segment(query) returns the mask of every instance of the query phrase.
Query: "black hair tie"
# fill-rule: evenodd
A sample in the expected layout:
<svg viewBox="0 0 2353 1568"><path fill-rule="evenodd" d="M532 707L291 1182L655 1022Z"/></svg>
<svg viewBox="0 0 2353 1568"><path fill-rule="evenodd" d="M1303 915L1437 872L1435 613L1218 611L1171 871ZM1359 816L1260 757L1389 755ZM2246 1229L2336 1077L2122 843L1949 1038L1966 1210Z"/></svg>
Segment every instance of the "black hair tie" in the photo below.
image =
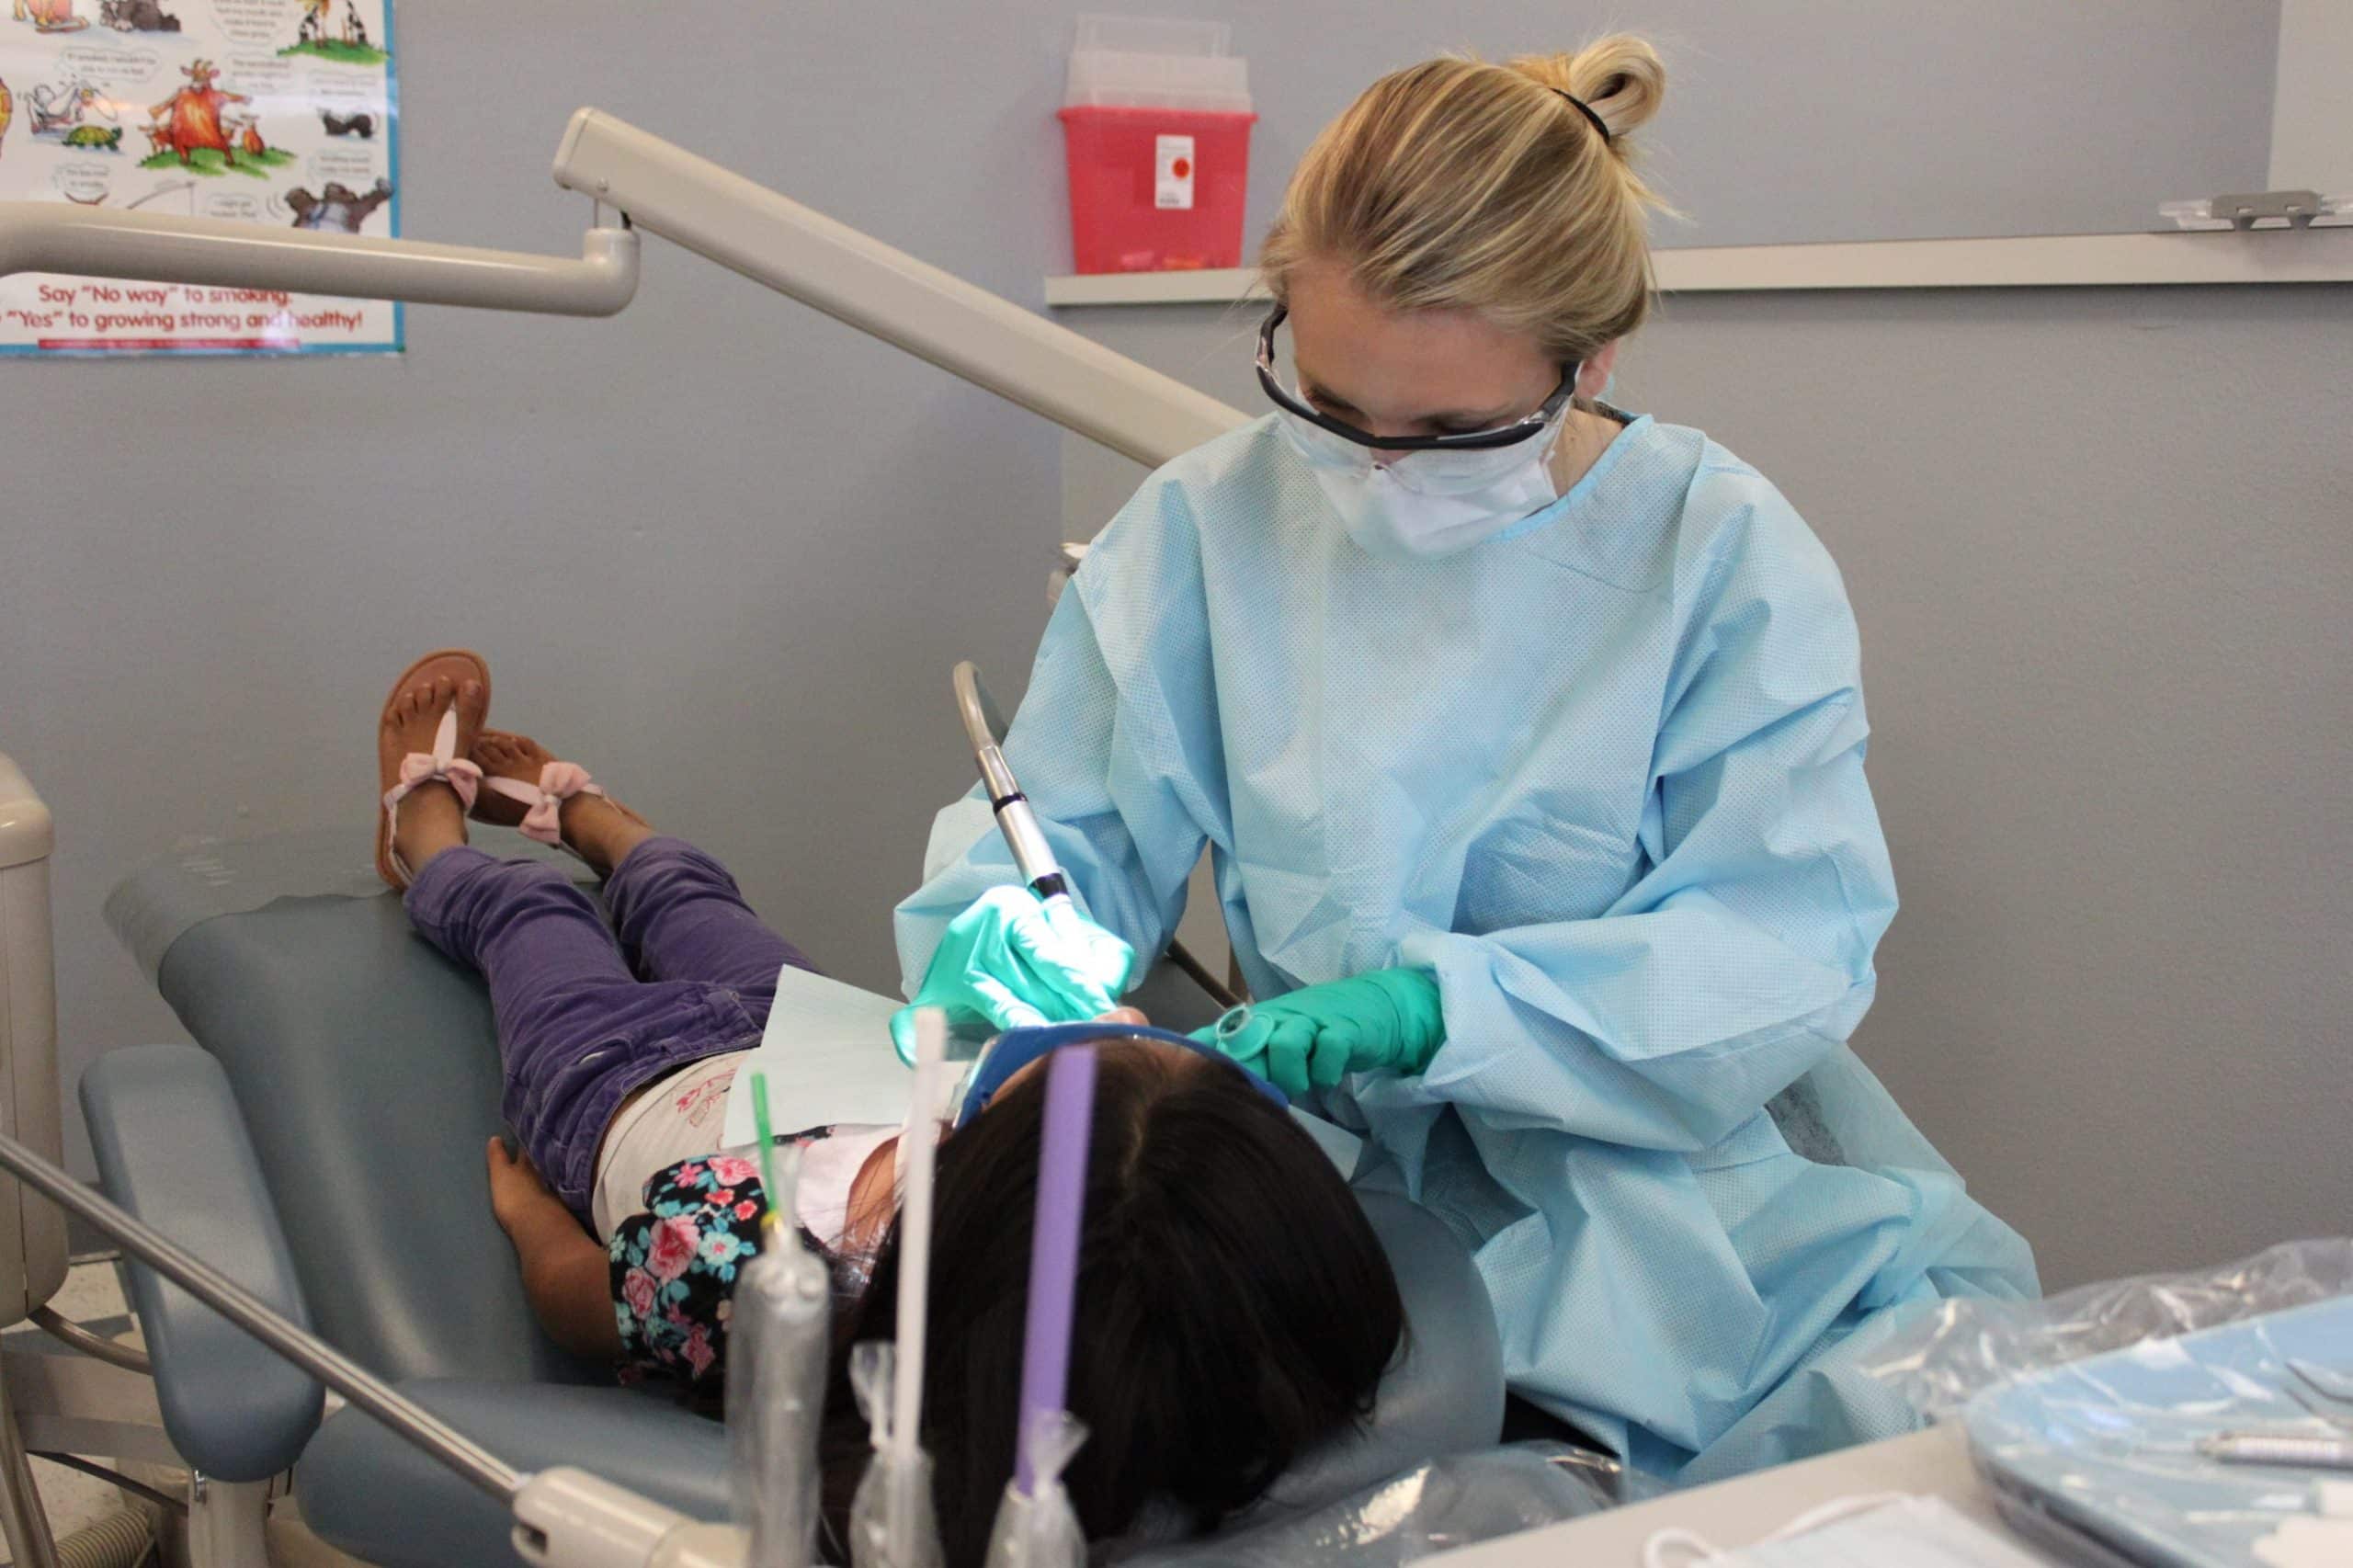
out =
<svg viewBox="0 0 2353 1568"><path fill-rule="evenodd" d="M1589 106L1564 89L1554 87L1554 91L1574 107L1589 121L1607 144L1614 140L1609 128L1601 117Z"/></svg>

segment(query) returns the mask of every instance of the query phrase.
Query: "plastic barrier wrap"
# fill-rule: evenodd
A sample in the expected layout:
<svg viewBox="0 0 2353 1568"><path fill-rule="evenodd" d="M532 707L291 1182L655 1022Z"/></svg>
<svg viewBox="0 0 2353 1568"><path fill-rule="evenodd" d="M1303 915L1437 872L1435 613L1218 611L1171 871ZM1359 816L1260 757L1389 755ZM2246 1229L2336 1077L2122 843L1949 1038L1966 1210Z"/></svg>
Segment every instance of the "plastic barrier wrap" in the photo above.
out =
<svg viewBox="0 0 2353 1568"><path fill-rule="evenodd" d="M2147 1337L2107 1353L2032 1372L1981 1392L1961 1415L1974 1462L2010 1526L2063 1562L2158 1568L2341 1568L2353 1562L2353 1513L2347 1512L2341 1465L2353 1460L2353 1297L2346 1294L2249 1317L2224 1291L2168 1291L2160 1311L2234 1313L2238 1319L2165 1337ZM2245 1278L2245 1296L2275 1289L2295 1295L2321 1285L2309 1253L2295 1267L2275 1248L2270 1270ZM2131 1297L2146 1307L2150 1293L2142 1286Z"/></svg>
<svg viewBox="0 0 2353 1568"><path fill-rule="evenodd" d="M1896 1389L1927 1421L1949 1420L1979 1392L2018 1377L2150 1341L2163 1340L2353 1292L2353 1239L2329 1238L2285 1243L2243 1260L2201 1271L2144 1276L2086 1286L2032 1302L1949 1300L1890 1338L1863 1366L1868 1374Z"/></svg>
<svg viewBox="0 0 2353 1568"><path fill-rule="evenodd" d="M1669 1490L1663 1482L1628 1470L1611 1459L1553 1442L1515 1444L1434 1460L1324 1508L1230 1531L1217 1539L1120 1560L1133 1568L1290 1568L1321 1563L1358 1568L1396 1568L1434 1553L1649 1499Z"/></svg>

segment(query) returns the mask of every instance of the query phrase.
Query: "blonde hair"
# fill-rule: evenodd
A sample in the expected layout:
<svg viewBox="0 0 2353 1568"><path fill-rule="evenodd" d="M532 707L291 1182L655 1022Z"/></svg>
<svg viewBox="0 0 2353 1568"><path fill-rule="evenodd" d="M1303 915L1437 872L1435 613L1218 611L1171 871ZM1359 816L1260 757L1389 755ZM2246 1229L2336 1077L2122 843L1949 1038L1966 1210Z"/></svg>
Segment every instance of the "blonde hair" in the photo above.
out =
<svg viewBox="0 0 2353 1568"><path fill-rule="evenodd" d="M1652 293L1646 210L1662 205L1629 164L1626 135L1655 114L1665 85L1663 62L1649 42L1618 34L1570 54L1520 56L1500 65L1449 56L1395 72L1375 83L1319 135L1295 171L1260 257L1272 293L1287 301L1292 268L1313 257L1344 265L1358 286L1390 310L1460 309L1534 337L1550 358L1579 363L1644 320ZM1582 101L1609 130L1607 139L1563 93Z"/></svg>

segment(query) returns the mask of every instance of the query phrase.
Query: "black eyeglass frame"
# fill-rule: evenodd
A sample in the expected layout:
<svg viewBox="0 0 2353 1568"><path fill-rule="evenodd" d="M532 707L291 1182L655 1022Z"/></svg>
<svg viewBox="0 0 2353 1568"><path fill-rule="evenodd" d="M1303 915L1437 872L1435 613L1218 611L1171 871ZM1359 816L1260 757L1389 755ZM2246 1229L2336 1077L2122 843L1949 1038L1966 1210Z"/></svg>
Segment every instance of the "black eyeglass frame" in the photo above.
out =
<svg viewBox="0 0 2353 1568"><path fill-rule="evenodd" d="M1381 451L1453 450L1492 449L1521 443L1541 433L1574 395L1582 363L1565 365L1560 383L1537 411L1519 422L1484 431L1427 436L1380 437L1323 413L1284 391L1274 371L1274 334L1288 313L1286 306L1279 305L1267 315L1259 332L1256 363L1261 388L1277 406L1356 445Z"/></svg>

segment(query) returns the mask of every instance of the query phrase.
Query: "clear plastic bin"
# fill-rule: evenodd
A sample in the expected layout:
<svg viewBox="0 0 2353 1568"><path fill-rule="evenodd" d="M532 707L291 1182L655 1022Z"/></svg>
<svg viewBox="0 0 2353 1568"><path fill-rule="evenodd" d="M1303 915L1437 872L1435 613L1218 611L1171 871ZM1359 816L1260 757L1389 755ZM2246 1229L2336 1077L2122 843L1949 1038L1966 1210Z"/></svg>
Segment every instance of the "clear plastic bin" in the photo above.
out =
<svg viewBox="0 0 2353 1568"><path fill-rule="evenodd" d="M1229 54L1231 28L1223 23L1088 16L1080 17L1061 118L1065 129L1075 268L1082 273L1192 269L1240 266L1250 130L1255 120L1245 61Z"/></svg>

